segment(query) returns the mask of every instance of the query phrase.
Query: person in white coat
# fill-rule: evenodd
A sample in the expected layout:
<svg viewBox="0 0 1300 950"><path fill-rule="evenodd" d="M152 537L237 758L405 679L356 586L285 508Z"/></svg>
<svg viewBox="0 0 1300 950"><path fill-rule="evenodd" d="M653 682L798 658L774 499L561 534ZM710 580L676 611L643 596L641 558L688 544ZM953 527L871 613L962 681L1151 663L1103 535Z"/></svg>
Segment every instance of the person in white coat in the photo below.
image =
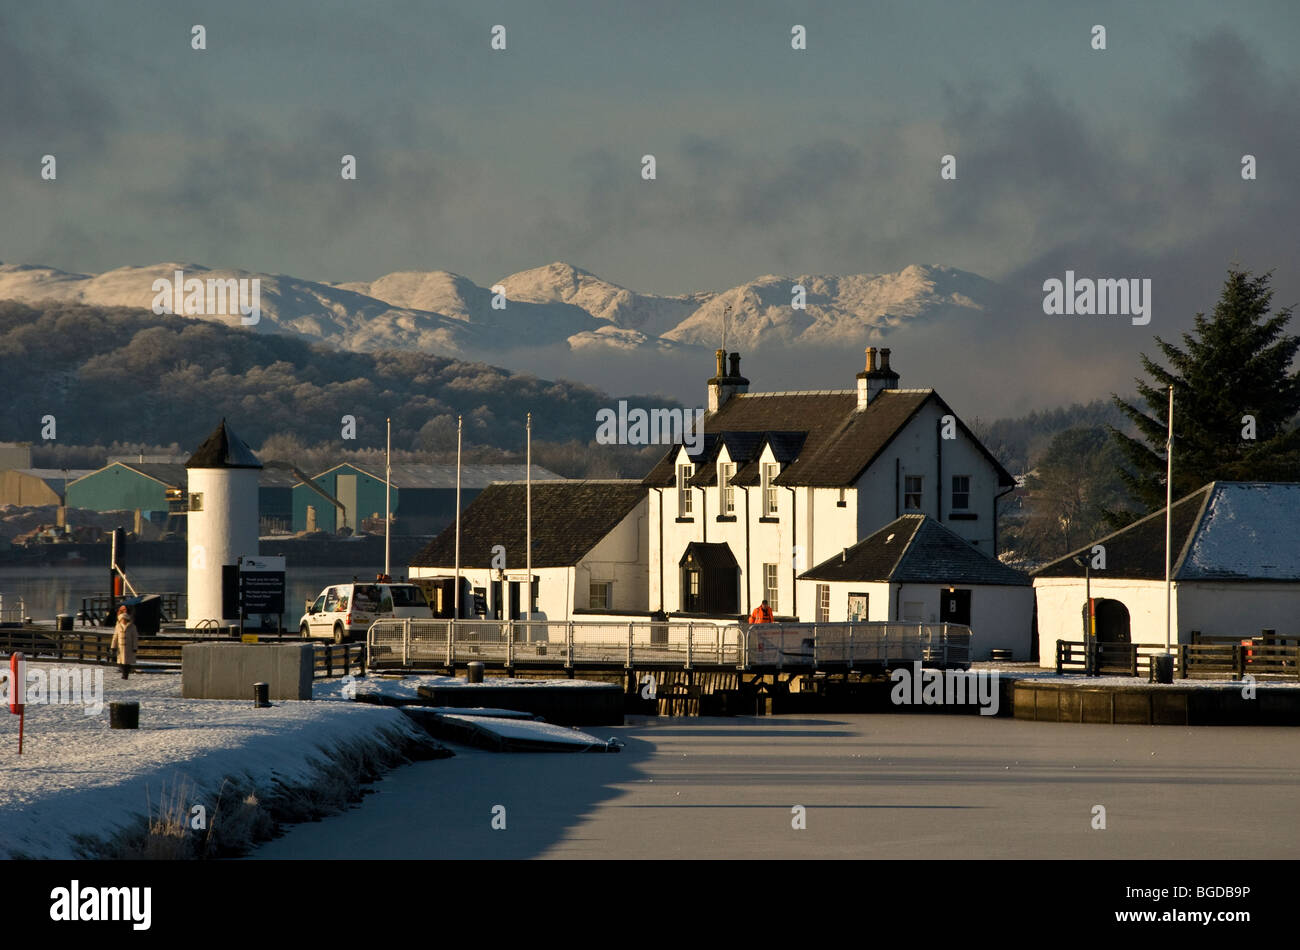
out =
<svg viewBox="0 0 1300 950"><path fill-rule="evenodd" d="M116 626L110 644L110 649L116 652L116 657L123 679L127 679L132 665L136 663L136 654L138 639L138 631L130 616L127 606L119 606Z"/></svg>

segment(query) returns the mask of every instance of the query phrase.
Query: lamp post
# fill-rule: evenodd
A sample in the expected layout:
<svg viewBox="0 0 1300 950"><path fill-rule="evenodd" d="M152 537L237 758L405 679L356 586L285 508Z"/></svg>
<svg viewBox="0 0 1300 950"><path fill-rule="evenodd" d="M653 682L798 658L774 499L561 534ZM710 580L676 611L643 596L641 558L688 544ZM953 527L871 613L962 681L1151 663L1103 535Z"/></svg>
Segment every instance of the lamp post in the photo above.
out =
<svg viewBox="0 0 1300 950"><path fill-rule="evenodd" d="M1085 556L1075 556L1073 560L1075 564L1084 568L1085 576L1086 607L1087 611L1085 625L1085 675L1095 675L1095 652L1096 644L1095 613L1090 591L1090 559Z"/></svg>

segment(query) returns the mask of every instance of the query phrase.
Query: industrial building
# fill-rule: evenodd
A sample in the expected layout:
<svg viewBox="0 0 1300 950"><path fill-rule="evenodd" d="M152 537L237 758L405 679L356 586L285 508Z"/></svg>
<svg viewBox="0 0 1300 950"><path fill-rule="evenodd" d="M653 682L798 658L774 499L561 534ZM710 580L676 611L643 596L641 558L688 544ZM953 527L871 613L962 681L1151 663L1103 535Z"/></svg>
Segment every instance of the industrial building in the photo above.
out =
<svg viewBox="0 0 1300 950"><path fill-rule="evenodd" d="M33 506L62 505L66 486L75 480L91 473L91 470L75 469L44 469L23 468L0 470L0 506Z"/></svg>

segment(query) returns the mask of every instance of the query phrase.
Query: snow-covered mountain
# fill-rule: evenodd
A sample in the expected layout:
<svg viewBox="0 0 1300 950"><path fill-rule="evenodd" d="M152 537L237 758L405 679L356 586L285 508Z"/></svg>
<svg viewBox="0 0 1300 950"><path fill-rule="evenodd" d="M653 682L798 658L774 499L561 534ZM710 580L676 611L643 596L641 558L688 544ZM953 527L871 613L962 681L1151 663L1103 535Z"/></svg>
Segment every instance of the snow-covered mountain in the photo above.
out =
<svg viewBox="0 0 1300 950"><path fill-rule="evenodd" d="M997 286L974 274L946 267L913 266L888 274L766 276L726 290L674 296L639 294L562 261L503 277L506 306L493 308L494 291L465 277L444 271L395 272L370 282L330 283L169 262L121 268L94 276L29 265L0 265L0 298L29 302L50 299L109 306L152 307L154 281L182 270L186 278L261 278L261 319L254 331L290 334L353 350L412 349L511 366L510 352L539 347L558 347L589 354L604 350L651 355L720 345L725 317L728 344L756 353L771 347L854 346L884 338L899 328L950 317L955 311L976 314L988 308ZM239 315L194 317L238 325ZM804 287L805 308L793 307L796 285Z"/></svg>

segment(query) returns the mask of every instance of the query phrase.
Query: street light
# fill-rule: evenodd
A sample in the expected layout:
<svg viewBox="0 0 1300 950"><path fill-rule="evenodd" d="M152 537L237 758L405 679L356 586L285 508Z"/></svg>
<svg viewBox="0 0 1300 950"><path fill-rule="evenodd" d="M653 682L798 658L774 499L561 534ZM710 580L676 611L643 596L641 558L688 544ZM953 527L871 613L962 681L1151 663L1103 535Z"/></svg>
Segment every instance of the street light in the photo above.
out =
<svg viewBox="0 0 1300 950"><path fill-rule="evenodd" d="M1085 675L1095 675L1095 652L1096 644L1095 613L1090 591L1090 559L1085 556L1077 555L1072 558L1075 564L1084 568L1085 572L1085 582L1087 617L1085 624Z"/></svg>

